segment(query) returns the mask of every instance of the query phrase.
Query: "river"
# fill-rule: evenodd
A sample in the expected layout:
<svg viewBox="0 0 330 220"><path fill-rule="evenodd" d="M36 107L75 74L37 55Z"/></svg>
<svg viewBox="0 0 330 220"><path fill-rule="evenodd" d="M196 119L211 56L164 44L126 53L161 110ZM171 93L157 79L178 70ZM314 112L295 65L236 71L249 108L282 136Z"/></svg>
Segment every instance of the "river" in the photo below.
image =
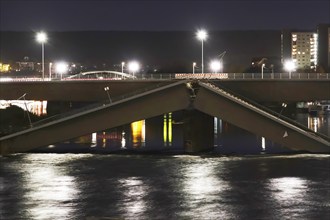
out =
<svg viewBox="0 0 330 220"><path fill-rule="evenodd" d="M18 154L0 158L0 219L84 219L88 220L101 219L330 219L330 155L310 154L286 155L232 156L222 156L200 155L196 156L182 155L166 155L60 154L33 153L28 154Z"/></svg>

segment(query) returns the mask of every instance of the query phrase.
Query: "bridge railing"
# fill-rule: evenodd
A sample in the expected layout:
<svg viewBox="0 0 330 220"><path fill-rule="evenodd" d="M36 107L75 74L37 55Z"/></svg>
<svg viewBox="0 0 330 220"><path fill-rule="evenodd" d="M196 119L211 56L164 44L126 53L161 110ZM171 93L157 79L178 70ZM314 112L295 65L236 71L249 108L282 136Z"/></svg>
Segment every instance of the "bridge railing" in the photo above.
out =
<svg viewBox="0 0 330 220"><path fill-rule="evenodd" d="M265 79L269 80L273 79L276 80L281 79L290 80L306 80L325 79L330 79L330 73L263 73L265 74L259 73L228 73L228 79L235 79L239 80L244 79Z"/></svg>
<svg viewBox="0 0 330 220"><path fill-rule="evenodd" d="M126 78L115 76L114 74L92 75L82 75L76 78L67 77L59 78L45 78L43 79L39 77L24 77L20 76L8 77L0 77L0 82L12 82L10 81L19 82L44 81L71 81L75 80L79 81L90 80L98 80L102 81L109 80L159 80L169 80L192 79L206 79L229 80L251 80L255 79L262 80L318 80L326 79L324 80L330 80L330 73L298 73L294 72L292 73L228 73L166 73L144 74L135 74L135 78Z"/></svg>
<svg viewBox="0 0 330 220"><path fill-rule="evenodd" d="M134 78L114 78L106 77L106 75L102 77L98 77L90 75L85 76L81 76L80 78L75 79L69 78L71 79L62 79L65 80L169 80L192 79L216 79L227 80L225 79L234 80L248 80L257 79L264 80L262 79L271 80L277 80L281 79L286 80L307 80L326 79L330 79L330 73L298 73L293 73L235 73L177 73L168 73L146 74L136 74Z"/></svg>

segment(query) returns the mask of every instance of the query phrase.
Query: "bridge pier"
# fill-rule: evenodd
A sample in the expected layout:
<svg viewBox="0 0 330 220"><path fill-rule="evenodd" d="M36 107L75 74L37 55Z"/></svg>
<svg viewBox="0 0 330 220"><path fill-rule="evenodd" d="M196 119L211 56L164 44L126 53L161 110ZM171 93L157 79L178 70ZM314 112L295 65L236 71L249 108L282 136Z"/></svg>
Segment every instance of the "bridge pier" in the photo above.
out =
<svg viewBox="0 0 330 220"><path fill-rule="evenodd" d="M189 153L193 153L198 152L207 151L212 149L214 144L214 117L201 112L196 110L186 110L184 113L184 121L185 121L183 129L184 144L184 148L185 152Z"/></svg>

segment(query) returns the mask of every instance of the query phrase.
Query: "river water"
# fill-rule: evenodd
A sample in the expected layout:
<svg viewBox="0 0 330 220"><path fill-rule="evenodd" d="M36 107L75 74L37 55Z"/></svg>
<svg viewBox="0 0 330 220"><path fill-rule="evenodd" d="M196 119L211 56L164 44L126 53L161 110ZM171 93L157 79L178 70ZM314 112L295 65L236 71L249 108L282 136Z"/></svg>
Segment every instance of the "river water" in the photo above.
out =
<svg viewBox="0 0 330 220"><path fill-rule="evenodd" d="M285 155L237 156L201 155L197 156L181 155L165 155L61 154L31 153L29 154L18 154L0 158L0 219L84 219L88 220L101 219L330 219L330 155L309 154Z"/></svg>

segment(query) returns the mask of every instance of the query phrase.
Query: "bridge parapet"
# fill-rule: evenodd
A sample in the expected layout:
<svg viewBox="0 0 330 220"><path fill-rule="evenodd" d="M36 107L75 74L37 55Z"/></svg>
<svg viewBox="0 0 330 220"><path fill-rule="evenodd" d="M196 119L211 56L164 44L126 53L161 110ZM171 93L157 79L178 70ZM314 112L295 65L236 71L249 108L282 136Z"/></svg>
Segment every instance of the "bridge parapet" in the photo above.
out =
<svg viewBox="0 0 330 220"><path fill-rule="evenodd" d="M86 80L97 80L101 81L114 80L179 80L184 79L226 80L330 80L330 73L265 73L202 73L168 73L146 74L137 74L133 76L127 73L123 73L114 71L91 71L89 72L81 73L61 78L47 78L43 79L35 76L31 77L19 77L15 76L11 77L0 77L0 83L5 82L24 82L51 81Z"/></svg>

